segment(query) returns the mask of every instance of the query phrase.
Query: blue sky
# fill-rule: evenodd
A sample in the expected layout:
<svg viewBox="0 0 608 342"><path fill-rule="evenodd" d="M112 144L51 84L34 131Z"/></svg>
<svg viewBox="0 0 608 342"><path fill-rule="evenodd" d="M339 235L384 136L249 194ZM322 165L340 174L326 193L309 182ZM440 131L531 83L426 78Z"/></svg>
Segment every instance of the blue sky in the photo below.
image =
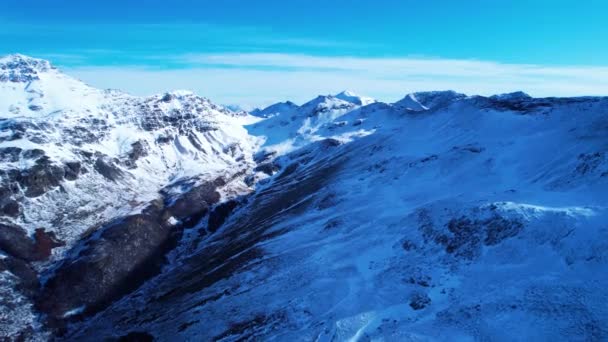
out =
<svg viewBox="0 0 608 342"><path fill-rule="evenodd" d="M449 1L345 0L235 1L149 0L143 1L3 0L0 15L0 54L17 52L48 59L66 71L95 86L120 88L136 94L147 94L175 88L189 88L218 102L258 106L285 99L303 101L319 93L331 93L347 88L389 101L397 99L409 91L453 88L464 92L486 94L523 89L536 96L599 95L608 93L608 46L607 1L491 0Z"/></svg>

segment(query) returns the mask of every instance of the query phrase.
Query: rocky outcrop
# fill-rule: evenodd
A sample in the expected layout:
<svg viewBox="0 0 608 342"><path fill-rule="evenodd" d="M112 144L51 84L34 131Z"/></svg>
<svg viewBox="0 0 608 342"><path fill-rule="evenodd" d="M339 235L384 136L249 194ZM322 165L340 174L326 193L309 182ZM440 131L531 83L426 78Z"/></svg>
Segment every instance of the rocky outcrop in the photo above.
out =
<svg viewBox="0 0 608 342"><path fill-rule="evenodd" d="M214 232L223 225L226 220L230 215L235 208L239 205L239 201L235 200L230 200L220 204L215 207L209 216L207 228L209 232Z"/></svg>
<svg viewBox="0 0 608 342"><path fill-rule="evenodd" d="M219 187L225 185L225 180L220 177L211 182L206 182L202 184L193 186L190 190L178 196L166 196L167 207L163 216L167 218L173 218L187 228L192 228L209 212L209 208L220 200L220 194L215 190Z"/></svg>
<svg viewBox="0 0 608 342"><path fill-rule="evenodd" d="M123 172L115 165L113 161L106 159L108 158L98 157L94 164L94 169L108 180L114 182L118 180L123 176Z"/></svg>
<svg viewBox="0 0 608 342"><path fill-rule="evenodd" d="M194 186L184 193L172 196L165 192L166 199L152 202L142 213L120 218L100 228L73 248L68 257L52 273L42 289L37 301L38 308L49 315L50 325L61 327L64 319L75 319L96 313L124 295L133 291L151 277L159 273L166 260L165 255L174 248L182 235L183 229L193 227L209 213L209 208L220 200L217 188L226 184L222 177L213 181ZM174 186L188 186L186 182Z"/></svg>
<svg viewBox="0 0 608 342"><path fill-rule="evenodd" d="M422 210L418 213L419 229L427 241L432 241L443 246L446 252L460 258L471 260L475 259L480 255L483 246L493 246L502 242L503 240L517 236L524 228L523 222L516 218L504 217L496 211L494 207L472 209L468 215L463 215L459 217L449 219L444 227L437 227L426 210Z"/></svg>
<svg viewBox="0 0 608 342"><path fill-rule="evenodd" d="M172 232L170 228L164 227L159 223L156 215L145 213L120 219L110 224L101 231L80 244L78 253L63 263L46 283L39 297L38 307L56 320L79 314L90 314L96 312L124 294L133 290L152 275L158 271L165 253L174 243L171 239Z"/></svg>
<svg viewBox="0 0 608 342"><path fill-rule="evenodd" d="M48 157L42 157L37 160L34 166L28 169L19 171L15 170L8 175L16 175L12 178L18 182L24 191L25 196L30 197L37 197L54 188L59 187L65 175L65 171L63 167L52 163Z"/></svg>
<svg viewBox="0 0 608 342"><path fill-rule="evenodd" d="M46 260L51 254L51 250L56 247L62 246L64 243L58 240L53 232L47 232L42 229L36 229L33 239L29 237L25 230L17 226L5 224L0 224L0 249L13 257L29 262Z"/></svg>

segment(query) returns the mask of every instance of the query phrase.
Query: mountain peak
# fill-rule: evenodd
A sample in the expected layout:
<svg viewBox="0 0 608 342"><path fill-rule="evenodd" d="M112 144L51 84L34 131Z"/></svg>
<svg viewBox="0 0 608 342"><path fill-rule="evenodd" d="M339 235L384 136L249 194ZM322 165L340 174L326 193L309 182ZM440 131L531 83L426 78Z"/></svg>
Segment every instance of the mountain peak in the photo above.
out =
<svg viewBox="0 0 608 342"><path fill-rule="evenodd" d="M411 93L406 95L403 99L395 103L397 106L406 108L407 110L416 111L420 111L427 110L428 108L422 104L420 102L417 98L417 94L415 93Z"/></svg>
<svg viewBox="0 0 608 342"><path fill-rule="evenodd" d="M517 91L515 92L507 93L495 95L491 96L490 98L498 100L520 100L531 99L532 97L526 93L522 91Z"/></svg>
<svg viewBox="0 0 608 342"><path fill-rule="evenodd" d="M250 112L251 115L262 117L268 117L277 114L293 110L298 107L296 104L290 101L283 102L279 102L271 105L262 109L255 109Z"/></svg>
<svg viewBox="0 0 608 342"><path fill-rule="evenodd" d="M315 107L319 106L320 105L328 105L332 103L339 103L350 102L345 100L344 100L332 95L318 95L318 96L309 101L305 103L301 106L302 108Z"/></svg>
<svg viewBox="0 0 608 342"><path fill-rule="evenodd" d="M365 105L376 102L376 100L370 97L362 96L359 95L352 91L348 90L345 90L335 95L334 97L354 104L361 105Z"/></svg>
<svg viewBox="0 0 608 342"><path fill-rule="evenodd" d="M413 111L420 111L445 106L457 100L465 98L467 95L450 90L444 91L424 91L407 94L403 99L395 103L395 105L401 106Z"/></svg>
<svg viewBox="0 0 608 342"><path fill-rule="evenodd" d="M39 79L39 73L46 72L49 70L54 68L48 61L27 56L20 54L11 54L0 58L0 82L28 82Z"/></svg>

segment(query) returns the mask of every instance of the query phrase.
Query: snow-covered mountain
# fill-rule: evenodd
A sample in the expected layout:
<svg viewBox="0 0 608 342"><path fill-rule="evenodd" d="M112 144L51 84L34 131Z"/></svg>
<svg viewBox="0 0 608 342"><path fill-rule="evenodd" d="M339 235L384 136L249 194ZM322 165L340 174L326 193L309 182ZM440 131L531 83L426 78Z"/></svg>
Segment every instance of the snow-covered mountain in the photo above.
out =
<svg viewBox="0 0 608 342"><path fill-rule="evenodd" d="M255 113L255 117L228 111L192 94L181 92L141 99L113 91L97 91L58 73L45 62L14 55L3 61L2 93L15 93L2 102L3 132L2 148L19 148L15 155L3 153L2 169L4 177L39 165L25 158L35 147L48 156L44 165L63 167L76 160L88 171L71 180L64 173L57 185L42 185L43 193L28 193L29 183L14 185L9 199L20 206L17 216L2 215L4 231L26 230L39 247L63 241L67 246L55 248L51 261L28 260L3 244L0 310L5 323L0 324L2 336L21 335L29 339L103 340L120 338L168 340L305 340L328 341L357 340L607 340L608 232L608 98L532 98L521 92L488 97L468 96L451 91L418 92L390 105L345 92L334 96L319 96L304 104L281 103ZM66 211L61 224L39 219L46 235L27 220L38 207L55 216L62 203L101 206L105 192L112 193L105 216L70 216L77 205ZM76 85L71 106L67 89L55 100L43 81L51 75L54 82ZM27 93L31 86L46 95L33 104L44 109L30 110ZM82 125L96 138L85 141L67 133ZM148 154L127 162L140 139ZM18 123L34 123L13 139ZM118 193L128 192L138 203L123 202ZM92 152L90 159L80 158L80 150ZM103 125L89 123L95 118L104 120ZM95 167L99 158L109 167Z"/></svg>
<svg viewBox="0 0 608 342"><path fill-rule="evenodd" d="M347 90L345 90L334 96L337 98L357 105L367 105L376 102L376 100L370 97L362 96L358 95L355 93L351 91Z"/></svg>
<svg viewBox="0 0 608 342"><path fill-rule="evenodd" d="M161 200L168 203L181 193L202 183L223 179L223 185L216 187L220 197L217 201L229 199L252 190L244 181L244 177L255 165L252 156L259 142L248 134L242 125L257 120L243 112L234 113L190 92L179 91L143 98L136 97L114 90L98 90L62 73L46 61L19 55L11 55L0 59L0 225L0 249L24 260L36 262L35 267L44 271L53 261L62 259L74 244L98 227L114 219L140 213L153 201ZM173 216L163 218L169 226L181 225L180 219ZM208 210L197 203L188 215ZM55 241L52 255L50 246L42 246L46 240ZM15 243L33 247L23 248L12 247Z"/></svg>
<svg viewBox="0 0 608 342"><path fill-rule="evenodd" d="M143 98L134 97L114 90L100 91L61 73L47 62L19 55L11 55L0 60L0 109L2 113L0 145L3 155L2 192L5 218L33 233L36 228L52 230L63 240L70 240L92 225L123 213L134 211L142 204L157 197L161 188L177 180L196 176L215 177L245 170L252 165L251 155L256 145L255 139L249 137L242 125L252 119L244 114L238 115L186 91L179 91Z"/></svg>

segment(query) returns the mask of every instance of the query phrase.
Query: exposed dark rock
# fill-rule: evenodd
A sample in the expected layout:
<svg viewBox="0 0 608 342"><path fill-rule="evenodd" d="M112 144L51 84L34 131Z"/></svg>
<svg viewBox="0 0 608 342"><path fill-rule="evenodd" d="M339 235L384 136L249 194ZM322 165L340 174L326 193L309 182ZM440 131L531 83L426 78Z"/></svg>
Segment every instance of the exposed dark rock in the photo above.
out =
<svg viewBox="0 0 608 342"><path fill-rule="evenodd" d="M597 153L581 154L578 157L578 164L574 172L579 175L585 175L593 172L597 170L606 158L604 152L595 152Z"/></svg>
<svg viewBox="0 0 608 342"><path fill-rule="evenodd" d="M289 229L272 229L276 223L284 220L286 216L299 215L312 208L317 201L316 194L329 183L342 164L343 159L334 157L330 159L324 159L307 164L302 164L303 172L296 173L283 180L274 180L269 187L258 192L244 204L243 215L238 215L235 220L225 221L221 234L211 234L207 242L178 264L159 275L158 287L148 287L142 292L143 298L136 294L124 299L138 301L138 309L131 312L126 312L118 319L124 323L123 327L150 326L162 321L166 322L209 301L215 301L232 291L238 289L228 288L222 292L203 297L191 295L231 277L251 267L256 267L256 263L264 256L264 251L259 245L263 242L286 233ZM73 302L69 305L63 305L63 298L71 300L79 294L67 294L72 285L64 283L66 294L60 296L50 308L58 314L78 306L80 302ZM164 190L165 200L168 206L172 205L174 199L169 194L185 191L190 191L194 184L194 180L186 180ZM246 330L241 336L255 337L257 328L242 320L226 331L226 339L234 338L233 332ZM70 338L88 336L87 328L75 322L75 325L84 329L73 330ZM278 317L265 317L266 327L286 323ZM175 330L182 326L185 321L175 321ZM226 182L222 178L212 183L217 186ZM57 298L50 292L46 292L44 298ZM164 217L171 212L167 209L162 209ZM179 308L168 313L167 307ZM87 252L80 257L92 258ZM116 332L103 332L106 337ZM98 316L104 318L108 310ZM178 230L175 225L169 229ZM112 254L113 248L107 253ZM255 321L255 315L250 317ZM176 306L179 301L182 305Z"/></svg>
<svg viewBox="0 0 608 342"><path fill-rule="evenodd" d="M131 332L126 335L122 336L115 341L120 342L152 342L155 340L153 335L150 334L146 332Z"/></svg>
<svg viewBox="0 0 608 342"><path fill-rule="evenodd" d="M54 272L45 284L37 301L37 307L49 315L51 322L61 327L66 313L79 308L84 308L73 319L87 316L103 309L116 300L136 289L148 279L158 273L165 262L165 255L175 247L182 233L181 228L194 226L209 210L210 206L219 201L220 196L216 188L225 184L225 180L220 177L216 180L192 187L192 181L179 183L175 186L184 188L185 193L175 198L166 198L167 208L162 200L154 201L139 214L119 219L99 229L98 233L92 234L75 246L69 256ZM173 227L164 223L171 216L183 223L177 227Z"/></svg>
<svg viewBox="0 0 608 342"><path fill-rule="evenodd" d="M406 251L409 251L417 249L417 247L413 242L409 240L405 240L402 244L402 248Z"/></svg>
<svg viewBox="0 0 608 342"><path fill-rule="evenodd" d="M429 305L431 304L431 300L428 296L428 295L424 293L420 293L416 292L411 296L409 306L414 310L419 310L423 309Z"/></svg>
<svg viewBox="0 0 608 342"><path fill-rule="evenodd" d="M343 224L343 221L339 219L329 219L324 225L323 230L328 231L336 228Z"/></svg>
<svg viewBox="0 0 608 342"><path fill-rule="evenodd" d="M32 111L40 111L44 108L38 105L31 105L27 107Z"/></svg>
<svg viewBox="0 0 608 342"><path fill-rule="evenodd" d="M278 312L270 315L259 314L249 320L232 323L226 331L219 335L213 338L213 341L234 340L257 340L256 335L267 329L272 329L280 324L285 323L287 319L285 312Z"/></svg>
<svg viewBox="0 0 608 342"><path fill-rule="evenodd" d="M468 259L472 259L479 255L483 243L488 246L495 245L508 238L516 236L523 228L523 224L519 221L506 219L494 214L491 218L482 220L472 220L464 216L457 219L453 219L448 222L447 227L451 235L444 235L440 236L437 242L444 244L447 252Z"/></svg>
<svg viewBox="0 0 608 342"><path fill-rule="evenodd" d="M100 128L79 126L73 126L75 127L65 128L64 131L64 136L68 137L69 141L75 145L79 146L85 144L98 142L106 133L105 131Z"/></svg>
<svg viewBox="0 0 608 342"><path fill-rule="evenodd" d="M26 159L36 159L41 157L45 154L43 150L39 149L31 149L29 150L24 150L22 156Z"/></svg>
<svg viewBox="0 0 608 342"><path fill-rule="evenodd" d="M182 324L178 327L178 332L182 332L186 330L191 326L200 322L201 321L197 319L192 321L186 322Z"/></svg>
<svg viewBox="0 0 608 342"><path fill-rule="evenodd" d="M255 173L256 172L262 172L268 175L272 175L280 169L279 166L272 162L266 162L261 164L260 164L254 168Z"/></svg>
<svg viewBox="0 0 608 342"><path fill-rule="evenodd" d="M208 230L211 232L215 232L220 227L221 227L224 222L234 209L238 206L239 202L235 200L230 200L220 204L215 207L212 211L209 216L208 225Z"/></svg>
<svg viewBox="0 0 608 342"><path fill-rule="evenodd" d="M489 219L484 221L483 223L486 229L486 235L484 241L487 246L495 245L508 238L514 237L523 229L523 225L521 222L513 220L508 220L497 215Z"/></svg>
<svg viewBox="0 0 608 342"><path fill-rule="evenodd" d="M261 164L265 162L269 162L271 160L277 155L277 151L260 151L254 155L254 161L259 164Z"/></svg>
<svg viewBox="0 0 608 342"><path fill-rule="evenodd" d="M10 199L6 200L1 200L1 202L5 202L0 209L0 215L2 215L12 217L16 217L20 214L21 210L19 203L17 201Z"/></svg>
<svg viewBox="0 0 608 342"><path fill-rule="evenodd" d="M289 176L295 172L298 168L299 167L299 163L297 162L293 162L295 163L290 164L282 170L282 172L275 178L278 180L280 180Z"/></svg>
<svg viewBox="0 0 608 342"><path fill-rule="evenodd" d="M8 81L16 83L27 83L35 80L39 80L38 72L43 72L53 68L47 61L34 59L23 56L17 56L12 57L9 61L0 65L1 70L7 70L10 72L0 74L0 82L6 82Z"/></svg>
<svg viewBox="0 0 608 342"><path fill-rule="evenodd" d="M334 206L337 204L336 194L332 192L326 195L318 202L317 207L319 210L323 210Z"/></svg>
<svg viewBox="0 0 608 342"><path fill-rule="evenodd" d="M167 205L166 214L164 214L168 217L172 216L176 219L182 222L184 227L189 228L194 227L209 211L210 206L216 203L220 200L220 195L216 190L219 180L216 181L202 184L193 188L186 193L175 199L174 199L172 203Z"/></svg>
<svg viewBox="0 0 608 342"><path fill-rule="evenodd" d="M26 262L20 259L8 256L0 259L0 271L6 270L10 272L19 279L18 291L29 298L33 298L38 290L40 285L36 271Z"/></svg>
<svg viewBox="0 0 608 342"><path fill-rule="evenodd" d="M451 218L444 227L436 227L427 210L419 210L418 215L419 229L423 236L426 242L433 242L444 246L446 252L465 259L472 260L480 255L483 246L491 246L499 244L506 239L516 237L524 228L524 224L516 218L502 217L494 205L475 212L475 214L478 218L473 219L464 215L458 218Z"/></svg>
<svg viewBox="0 0 608 342"><path fill-rule="evenodd" d="M416 276L411 276L407 281L408 283L421 286L424 287L429 287L430 285L431 278L429 276L423 275L414 275Z"/></svg>
<svg viewBox="0 0 608 342"><path fill-rule="evenodd" d="M156 139L156 143L161 144L167 144L172 141L173 141L173 137L171 136L160 136Z"/></svg>
<svg viewBox="0 0 608 342"><path fill-rule="evenodd" d="M159 225L157 217L144 214L139 214L118 220L103 228L99 236L92 236L75 248L81 249L77 255L63 263L46 283L37 302L40 309L56 319L62 319L66 312L79 308L84 308L83 314L93 313L105 307L113 301L137 288L147 279L158 272L164 260L165 252L173 247L175 243L170 230Z"/></svg>
<svg viewBox="0 0 608 342"><path fill-rule="evenodd" d="M434 155L427 156L429 157L425 157L421 159L420 158L420 162L425 163L431 161L437 160L438 158L438 156L433 154Z"/></svg>
<svg viewBox="0 0 608 342"><path fill-rule="evenodd" d="M453 150L457 150L466 151L473 153L480 153L486 150L485 149L485 148L477 146L478 145L468 144L470 145L459 146L455 146L451 149Z"/></svg>
<svg viewBox="0 0 608 342"><path fill-rule="evenodd" d="M148 155L147 149L147 145L145 141L137 141L131 145L132 148L127 157L128 157L126 164L129 168L135 168L136 166L136 161L140 158Z"/></svg>
<svg viewBox="0 0 608 342"><path fill-rule="evenodd" d="M569 100L573 101L577 100L575 98L567 99L541 98L533 98L524 93L519 92L505 95L488 97L478 96L473 96L470 101L471 101L481 108L486 108L501 111L509 111L518 112L522 114L527 114L554 107Z"/></svg>
<svg viewBox="0 0 608 342"><path fill-rule="evenodd" d="M47 232L42 229L37 229L33 239L28 236L25 230L17 226L0 224L0 248L8 254L14 257L27 261L39 261L48 259L53 248L64 245L56 238L53 232Z"/></svg>
<svg viewBox="0 0 608 342"><path fill-rule="evenodd" d="M65 242L62 241L57 238L54 232L50 231L48 232L43 229L39 228L36 229L34 234L35 244L35 252L42 260L46 260L51 254L52 249L57 247L64 246Z"/></svg>
<svg viewBox="0 0 608 342"><path fill-rule="evenodd" d="M21 259L30 261L36 259L33 257L34 243L27 235L26 231L17 226L2 224L0 224L0 249L1 249L8 254Z"/></svg>
<svg viewBox="0 0 608 342"><path fill-rule="evenodd" d="M4 205L10 201L11 199L10 197L15 194L19 192L19 187L17 183L8 181L4 184L0 186L0 204ZM0 172L0 178L5 175L5 174L1 169ZM8 177L10 176L5 176Z"/></svg>
<svg viewBox="0 0 608 342"><path fill-rule="evenodd" d="M123 176L123 172L116 166L110 161L105 161L102 157L98 157L94 165L94 169L103 176L107 179L111 181L115 181L119 179Z"/></svg>
<svg viewBox="0 0 608 342"><path fill-rule="evenodd" d="M5 148L0 148L0 162L15 162L19 161L19 157L22 150L21 148L15 147L3 147Z"/></svg>
<svg viewBox="0 0 608 342"><path fill-rule="evenodd" d="M197 136L193 134L189 134L188 137L189 142L198 150L204 152L204 150L200 141L197 137Z"/></svg>
<svg viewBox="0 0 608 342"><path fill-rule="evenodd" d="M321 141L321 146L325 147L326 148L330 147L334 147L338 146L342 144L339 140L331 138L328 138Z"/></svg>
<svg viewBox="0 0 608 342"><path fill-rule="evenodd" d="M65 178L68 180L76 180L81 170L81 166L80 162L73 162L67 162L66 161L64 171L65 169Z"/></svg>
<svg viewBox="0 0 608 342"><path fill-rule="evenodd" d="M25 196L30 197L37 197L52 189L58 187L63 179L65 174L64 168L60 166L51 163L48 157L45 156L37 160L35 165L29 169L16 172L14 179L25 189Z"/></svg>
<svg viewBox="0 0 608 342"><path fill-rule="evenodd" d="M161 99L161 101L165 102L166 103L170 102L172 101L174 97L170 93L166 93Z"/></svg>

